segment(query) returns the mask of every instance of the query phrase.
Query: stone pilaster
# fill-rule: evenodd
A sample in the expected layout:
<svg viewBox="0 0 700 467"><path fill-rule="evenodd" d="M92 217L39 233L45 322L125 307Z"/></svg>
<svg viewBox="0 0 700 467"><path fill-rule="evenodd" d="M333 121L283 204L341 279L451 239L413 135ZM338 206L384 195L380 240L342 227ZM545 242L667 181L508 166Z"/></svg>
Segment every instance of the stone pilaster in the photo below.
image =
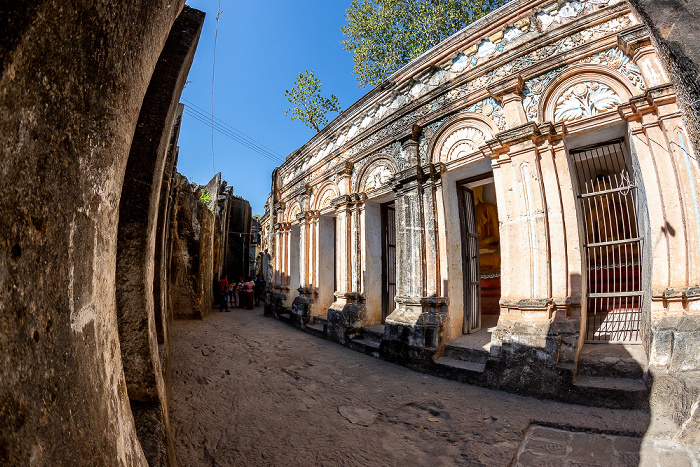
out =
<svg viewBox="0 0 700 467"><path fill-rule="evenodd" d="M313 301L313 295L309 278L311 267L311 254L312 244L311 225L313 213L309 211L297 215L300 226L299 261L300 285L297 291L299 295L293 300L291 315L293 323L300 327L304 327L308 323L310 316L310 306Z"/></svg>
<svg viewBox="0 0 700 467"><path fill-rule="evenodd" d="M565 149L561 143L561 138L550 124L529 123L501 132L481 149L492 160L499 215L502 259L501 275L502 283L501 310L497 328L492 334L491 355L508 367L517 368L527 366L539 376L532 380L544 384L547 380L563 382L561 368L573 371L580 336L581 270L578 231L578 222ZM524 384L521 374L515 372L503 381L506 386ZM552 258L550 251L567 251L567 256ZM565 185L569 190L558 188Z"/></svg>
<svg viewBox="0 0 700 467"><path fill-rule="evenodd" d="M335 293L335 301L328 310L327 319L327 332L331 339L344 343L356 335L364 324L365 314L365 300L363 295L360 291L361 263L359 223L359 211L365 199L361 194L341 195L332 201L332 205L336 208L336 244L338 289Z"/></svg>
<svg viewBox="0 0 700 467"><path fill-rule="evenodd" d="M447 300L443 295L438 281L439 273L439 239L436 215L437 211L436 194L443 169L442 165L427 164L423 166L414 165L395 175L393 185L395 194L397 246L397 308L386 318L384 339L382 343L382 352L390 358L398 360L409 358L425 361L442 345L441 338L442 327L447 311ZM407 161L417 161L415 140L404 141L404 150L407 155Z"/></svg>

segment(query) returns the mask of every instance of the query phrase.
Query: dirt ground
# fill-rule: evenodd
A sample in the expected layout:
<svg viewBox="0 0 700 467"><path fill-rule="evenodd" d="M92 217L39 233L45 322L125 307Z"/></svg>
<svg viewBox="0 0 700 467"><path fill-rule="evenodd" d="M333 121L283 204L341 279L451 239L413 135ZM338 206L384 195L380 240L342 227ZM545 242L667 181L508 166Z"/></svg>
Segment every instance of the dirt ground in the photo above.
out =
<svg viewBox="0 0 700 467"><path fill-rule="evenodd" d="M441 466L467 465L507 466L514 458L530 424L591 430L611 434L644 433L649 423L649 412L600 409L539 400L472 386L422 374L370 357L305 333L275 319L264 317L260 308L250 311L235 309L228 313L215 311L202 321L176 321L173 328L172 406L171 413L177 459L180 466Z"/></svg>

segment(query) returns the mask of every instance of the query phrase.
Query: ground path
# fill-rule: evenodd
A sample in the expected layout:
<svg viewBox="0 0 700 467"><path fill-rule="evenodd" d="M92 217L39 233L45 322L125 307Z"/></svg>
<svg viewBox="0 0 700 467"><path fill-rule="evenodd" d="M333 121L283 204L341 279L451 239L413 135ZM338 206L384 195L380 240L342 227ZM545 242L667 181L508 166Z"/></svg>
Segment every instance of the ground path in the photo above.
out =
<svg viewBox="0 0 700 467"><path fill-rule="evenodd" d="M587 465L638 465L638 446L634 439L614 436L625 433L644 433L650 420L647 412L607 410L539 400L476 387L426 375L364 355L308 334L272 318L263 317L262 307L251 311L236 309L228 313L215 311L202 321L176 321L173 327L172 407L171 417L179 466L315 466L441 466L470 465L507 466L516 456L522 465L557 465L556 456L582 456ZM591 429L603 434L588 434L583 450L576 435L532 425Z"/></svg>

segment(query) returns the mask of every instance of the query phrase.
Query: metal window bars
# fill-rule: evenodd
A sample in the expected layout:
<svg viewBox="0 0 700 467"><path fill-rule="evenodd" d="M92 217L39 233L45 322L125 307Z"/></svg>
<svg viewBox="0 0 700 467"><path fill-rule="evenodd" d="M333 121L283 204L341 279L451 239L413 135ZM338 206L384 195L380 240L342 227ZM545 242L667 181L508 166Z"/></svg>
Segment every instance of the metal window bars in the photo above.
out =
<svg viewBox="0 0 700 467"><path fill-rule="evenodd" d="M638 223L638 190L630 162L625 150L624 139L570 151L578 190L579 214L583 219L584 250L587 279L587 329L585 338L587 342L637 342L640 338L640 323L644 292L641 281L642 265L641 257L643 240Z"/></svg>

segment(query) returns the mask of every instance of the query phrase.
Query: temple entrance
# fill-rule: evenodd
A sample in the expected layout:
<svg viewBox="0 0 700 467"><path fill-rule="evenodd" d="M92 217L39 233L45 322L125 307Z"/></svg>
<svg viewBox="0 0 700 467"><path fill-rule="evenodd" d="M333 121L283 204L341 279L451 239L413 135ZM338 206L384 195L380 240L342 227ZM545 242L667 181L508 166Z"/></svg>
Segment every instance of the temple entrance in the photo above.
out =
<svg viewBox="0 0 700 467"><path fill-rule="evenodd" d="M395 205L393 201L381 205L382 241L382 321L380 322L384 323L387 317L395 308L396 282L396 244Z"/></svg>
<svg viewBox="0 0 700 467"><path fill-rule="evenodd" d="M464 284L464 309L463 334L476 333L482 329L482 315L489 316L487 325L491 325L500 312L499 302L501 293L500 272L500 238L494 184L492 178L481 179L459 184L460 218L462 234L462 257Z"/></svg>
<svg viewBox="0 0 700 467"><path fill-rule="evenodd" d="M586 292L586 342L632 343L640 340L640 323L643 298L641 253L643 240L638 223L638 190L630 160L625 148L624 139L613 141L570 151L575 173L575 182L578 186L579 222L583 224L582 232L587 283Z"/></svg>

